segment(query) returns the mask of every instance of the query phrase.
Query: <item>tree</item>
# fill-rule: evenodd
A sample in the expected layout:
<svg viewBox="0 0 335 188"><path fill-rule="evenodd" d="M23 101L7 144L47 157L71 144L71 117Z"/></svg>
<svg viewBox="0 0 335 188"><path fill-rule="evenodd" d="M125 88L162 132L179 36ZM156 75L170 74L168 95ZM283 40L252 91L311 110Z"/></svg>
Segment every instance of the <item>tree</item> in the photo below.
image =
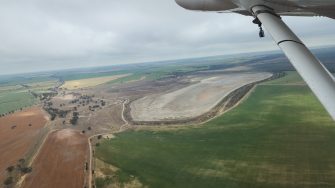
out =
<svg viewBox="0 0 335 188"><path fill-rule="evenodd" d="M51 114L51 118L50 119L51 121L55 120L56 116L55 114Z"/></svg>
<svg viewBox="0 0 335 188"><path fill-rule="evenodd" d="M22 158L17 161L21 164L25 163L25 159Z"/></svg>
<svg viewBox="0 0 335 188"><path fill-rule="evenodd" d="M9 185L13 183L14 181L13 182L13 177L9 177L4 181L4 185Z"/></svg>
<svg viewBox="0 0 335 188"><path fill-rule="evenodd" d="M24 174L32 172L32 167L24 167L20 169L22 173L26 173Z"/></svg>
<svg viewBox="0 0 335 188"><path fill-rule="evenodd" d="M76 125L79 118L78 115L79 117L79 113L77 112L73 112L73 116L71 120L70 121L70 122L72 125Z"/></svg>
<svg viewBox="0 0 335 188"><path fill-rule="evenodd" d="M13 171L15 168L14 166L8 166L10 167L6 167L8 168L6 169L9 173Z"/></svg>
<svg viewBox="0 0 335 188"><path fill-rule="evenodd" d="M76 125L78 120L78 117L74 116L70 121L70 122L72 125Z"/></svg>

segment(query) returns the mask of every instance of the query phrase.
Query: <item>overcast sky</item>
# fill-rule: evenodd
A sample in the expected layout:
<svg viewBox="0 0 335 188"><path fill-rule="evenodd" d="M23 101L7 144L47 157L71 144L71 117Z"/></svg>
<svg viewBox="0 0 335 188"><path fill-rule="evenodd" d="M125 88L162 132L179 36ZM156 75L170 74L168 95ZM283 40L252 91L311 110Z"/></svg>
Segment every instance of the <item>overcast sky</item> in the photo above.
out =
<svg viewBox="0 0 335 188"><path fill-rule="evenodd" d="M5 74L77 67L119 64L203 56L218 55L253 51L272 50L277 48L271 38L259 39L257 26L251 23L252 18L236 14L224 14L187 11L175 4L174 0L36 0L0 0L0 74ZM335 45L335 20L320 17L306 18L288 18L283 18L303 40L310 46Z"/></svg>

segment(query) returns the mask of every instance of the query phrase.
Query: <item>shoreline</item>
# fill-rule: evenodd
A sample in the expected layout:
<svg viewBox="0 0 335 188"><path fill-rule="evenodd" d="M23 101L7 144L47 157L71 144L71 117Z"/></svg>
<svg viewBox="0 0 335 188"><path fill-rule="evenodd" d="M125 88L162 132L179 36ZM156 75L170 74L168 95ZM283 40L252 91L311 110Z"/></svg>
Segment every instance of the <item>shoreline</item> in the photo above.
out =
<svg viewBox="0 0 335 188"><path fill-rule="evenodd" d="M246 84L232 91L228 94L210 110L203 114L195 117L189 118L172 120L150 121L137 121L132 119L131 113L131 109L130 104L137 99L130 101L125 104L125 108L123 116L129 123L130 125L137 126L148 126L177 125L201 124L222 114L228 111L238 104L255 86L263 82L264 82L280 78L286 75L283 73L273 73L271 77L258 81L252 83Z"/></svg>

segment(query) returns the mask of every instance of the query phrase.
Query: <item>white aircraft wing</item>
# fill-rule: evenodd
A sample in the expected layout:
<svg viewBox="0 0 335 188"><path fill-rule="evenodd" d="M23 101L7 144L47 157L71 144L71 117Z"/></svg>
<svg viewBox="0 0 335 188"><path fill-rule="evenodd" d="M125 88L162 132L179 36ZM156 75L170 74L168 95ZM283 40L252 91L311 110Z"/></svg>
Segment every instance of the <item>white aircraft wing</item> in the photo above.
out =
<svg viewBox="0 0 335 188"><path fill-rule="evenodd" d="M276 8L275 12L280 15L302 16L310 15L310 16L314 15L315 16L324 16L332 18L335 18L335 1L333 0L264 0L265 4L267 4Z"/></svg>
<svg viewBox="0 0 335 188"><path fill-rule="evenodd" d="M289 16L324 16L329 17L335 19L335 0L175 0L179 5L187 9L192 10L208 11L227 12L232 12L239 13L245 15L252 15L250 11L242 4L257 5L255 4L270 6L278 15Z"/></svg>
<svg viewBox="0 0 335 188"><path fill-rule="evenodd" d="M324 16L335 19L335 0L251 0L175 0L179 5L187 9L205 11L218 11L216 12L228 11L252 16L255 18L253 22L259 25L260 29L262 24L272 36L274 40L288 58L297 71L302 77L334 120L335 120L335 80L332 75L310 51L303 43L290 29L282 20L280 16L282 15L301 16ZM260 36L263 36L263 32L261 28Z"/></svg>

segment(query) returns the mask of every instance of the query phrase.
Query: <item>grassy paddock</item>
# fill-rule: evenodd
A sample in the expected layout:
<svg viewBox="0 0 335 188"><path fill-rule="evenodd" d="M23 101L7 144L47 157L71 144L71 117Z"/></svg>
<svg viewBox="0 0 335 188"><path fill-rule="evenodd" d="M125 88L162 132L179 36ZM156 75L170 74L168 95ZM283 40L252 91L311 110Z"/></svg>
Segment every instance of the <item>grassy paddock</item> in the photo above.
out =
<svg viewBox="0 0 335 188"><path fill-rule="evenodd" d="M273 80L265 83L263 84L266 85L270 84L273 85L306 85L306 84L298 73L294 71L287 71L286 74L286 76L280 79Z"/></svg>
<svg viewBox="0 0 335 188"><path fill-rule="evenodd" d="M21 108L28 107L36 103L37 101L33 95L31 94L26 90L7 90L3 91L0 91L0 114L3 114L20 109Z"/></svg>
<svg viewBox="0 0 335 188"><path fill-rule="evenodd" d="M9 112L18 110L21 108L28 107L33 105L37 103L38 101L31 93L31 92L38 93L44 93L51 92L47 90L54 87L58 84L58 80L56 80L46 79L45 81L36 78L36 79L27 80L26 83L22 81L22 84L17 84L15 80L10 83L0 85L0 114L4 114ZM32 81L36 80L36 82Z"/></svg>
<svg viewBox="0 0 335 188"><path fill-rule="evenodd" d="M231 188L240 187L335 187L335 177L335 125L328 115L307 87L303 85L290 85L295 79L282 78L287 85L259 85L249 98L238 107L228 113L209 122L203 126L171 131L134 131L118 134L116 138L111 140L104 140L96 150L97 158L118 168L122 171L123 176L137 177L143 185L150 187L227 187Z"/></svg>

